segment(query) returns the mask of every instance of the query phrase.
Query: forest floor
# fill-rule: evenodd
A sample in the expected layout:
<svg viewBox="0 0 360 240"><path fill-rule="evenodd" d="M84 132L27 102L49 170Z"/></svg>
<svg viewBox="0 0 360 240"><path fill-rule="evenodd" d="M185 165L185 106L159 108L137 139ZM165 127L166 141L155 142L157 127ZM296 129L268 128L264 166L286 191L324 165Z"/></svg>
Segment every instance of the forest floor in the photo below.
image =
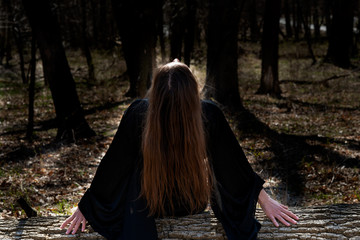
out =
<svg viewBox="0 0 360 240"><path fill-rule="evenodd" d="M311 66L312 61L308 56L305 43L281 43L279 65L282 94L283 98L277 99L267 96L255 94L260 82L261 61L258 57L259 44L241 43L242 50L239 62L239 77L240 93L245 107L267 128L267 132L243 132L232 114L228 114L228 119L236 134L245 153L253 167L266 181L265 188L285 204L302 206L339 203L360 203L360 68L347 70L338 68L328 63L321 62L327 46L319 43L313 47L319 62ZM0 218L22 218L26 215L17 202L18 198L23 198L41 215L69 214L89 186L99 163L111 142L123 113L132 100L124 97L128 84L125 72L125 64L119 50L109 52L93 52L97 81L92 83L87 82L87 69L85 60L78 51L68 52L68 58L77 86L78 94L86 113L86 119L97 135L93 138L79 140L72 144L54 143L56 132L54 122L55 114L49 89L44 84L41 63L37 64L37 75L35 109L35 124L33 141L26 140L27 112L27 86L21 82L16 58L12 60L12 68L6 69L0 65ZM205 75L205 59L198 58L191 67L198 79L203 82ZM355 65L360 65L357 59L353 59Z"/></svg>

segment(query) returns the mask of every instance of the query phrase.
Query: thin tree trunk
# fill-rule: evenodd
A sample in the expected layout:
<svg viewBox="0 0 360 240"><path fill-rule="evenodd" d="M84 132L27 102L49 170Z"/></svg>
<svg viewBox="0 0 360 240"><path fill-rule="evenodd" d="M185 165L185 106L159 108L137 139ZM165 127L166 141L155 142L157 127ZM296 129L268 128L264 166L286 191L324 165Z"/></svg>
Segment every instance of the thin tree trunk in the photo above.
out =
<svg viewBox="0 0 360 240"><path fill-rule="evenodd" d="M211 0L208 19L207 42L207 72L205 86L203 90L205 97L210 99L212 98L233 111L242 111L243 109L242 103L240 98L238 82L238 23L241 10L240 4L244 6L244 1L239 2L230 0Z"/></svg>
<svg viewBox="0 0 360 240"><path fill-rule="evenodd" d="M107 27L105 25L100 27L98 27L99 21L101 22L105 20L106 19L99 18L98 11L99 11L99 7L96 0L90 0L89 2L91 6L92 10L92 15L91 13L92 21L92 30L93 39L97 42L99 41L101 33L103 31L102 27L103 28ZM107 0L101 0L98 2L104 2ZM82 2L85 0L80 0L82 1L81 4L85 4L85 5L87 4ZM86 0L84 1L87 2Z"/></svg>
<svg viewBox="0 0 360 240"><path fill-rule="evenodd" d="M296 27L297 26L298 35L300 38L300 34L303 33L302 24L301 14L301 10L303 3L303 2L302 0L300 5L300 3L296 4L297 6L296 11L297 9L297 13L296 15L297 19L297 23Z"/></svg>
<svg viewBox="0 0 360 240"><path fill-rule="evenodd" d="M353 26L354 10L352 1L336 0L333 9L333 16L330 35L328 51L327 54L326 59L334 63L334 65L344 68L348 68L351 66L350 59L353 37Z"/></svg>
<svg viewBox="0 0 360 240"><path fill-rule="evenodd" d="M324 3L325 7L324 7L326 23L326 35L329 40L331 35L331 29L332 31L331 26L332 28L331 14L332 2L334 1L324 1Z"/></svg>
<svg viewBox="0 0 360 240"><path fill-rule="evenodd" d="M312 65L316 64L317 61L312 48L311 38L311 34L308 21L308 15L309 11L305 11L306 13L305 15L304 12L302 9L302 7L299 0L296 0L299 10L299 16L304 27L305 33L305 37L307 42L308 50L313 62L312 61ZM308 9L308 2L306 2L306 6Z"/></svg>
<svg viewBox="0 0 360 240"><path fill-rule="evenodd" d="M27 84L27 79L25 75L25 68L23 48L23 43L22 34L17 22L15 22L13 8L10 1L8 0L3 1L6 5L7 10L6 10L8 15L9 15L8 19L9 23L11 20L12 24L11 31L13 37L14 37L19 56L20 63L19 61L20 68L20 71L23 84Z"/></svg>
<svg viewBox="0 0 360 240"><path fill-rule="evenodd" d="M297 9L298 7L294 0L292 4L292 9L293 23L294 35L295 41L299 41L299 29L298 24L299 26L298 20L298 16L297 18L298 13Z"/></svg>
<svg viewBox="0 0 360 240"><path fill-rule="evenodd" d="M26 136L28 139L32 139L33 134L34 118L34 110L35 90L35 84L36 64L36 40L33 32L32 36L31 47L30 73L29 90L28 89L29 95L28 118L28 123Z"/></svg>
<svg viewBox="0 0 360 240"><path fill-rule="evenodd" d="M357 15L358 20L356 25L357 26L355 26L357 30L354 34L354 38L352 52L352 57L354 57L358 56L359 52L358 46L360 31L360 13L358 10ZM356 3L356 8L357 10L360 6L360 0L358 0Z"/></svg>
<svg viewBox="0 0 360 240"><path fill-rule="evenodd" d="M16 43L18 51L19 57L20 63L19 61L21 75L22 81L24 84L28 84L27 79L25 75L25 67L23 49L23 45L22 32L21 34L19 27L18 30L19 32L16 33L14 29L13 30L14 36Z"/></svg>
<svg viewBox="0 0 360 240"><path fill-rule="evenodd" d="M250 0L249 4L249 14L250 32L250 39L252 42L256 42L259 40L260 36L260 32L257 20L257 10L256 12L257 6L257 1L255 0Z"/></svg>
<svg viewBox="0 0 360 240"><path fill-rule="evenodd" d="M64 139L74 141L79 137L88 137L96 134L89 126L85 119L83 110L78 97L74 80L72 76L68 62L65 55L65 51L62 45L59 27L55 17L52 14L48 0L39 0L35 2L31 1L23 0L23 5L38 44L43 64L44 77L49 83L55 108L58 127L57 139Z"/></svg>
<svg viewBox="0 0 360 240"><path fill-rule="evenodd" d="M4 13L5 13L3 18L5 21L5 23L3 27L4 30L2 34L3 36L3 42L1 47L2 47L0 54L0 63L2 63L2 60L5 56L5 68L10 68L10 61L12 58L11 48L10 37L10 31L12 30L12 26L11 28L10 23L12 22L9 6L10 8L10 1L8 0L3 0L3 4L5 9Z"/></svg>
<svg viewBox="0 0 360 240"><path fill-rule="evenodd" d="M158 16L157 21L157 35L159 39L160 49L162 62L165 62L166 60L166 55L165 42L164 33L163 26L164 28L163 10L162 6L164 1L162 0L159 1L159 5L157 8L158 11L157 16Z"/></svg>
<svg viewBox="0 0 360 240"><path fill-rule="evenodd" d="M314 36L317 41L319 40L321 35L320 30L319 13L319 11L318 0L313 0L313 5L314 11L313 16L314 32Z"/></svg>
<svg viewBox="0 0 360 240"><path fill-rule="evenodd" d="M278 78L278 56L279 34L279 23L281 4L281 0L266 0L265 5L265 11L263 32L262 41L262 61L261 82L260 87L257 92L259 94L269 94L275 97L281 97L281 91Z"/></svg>
<svg viewBox="0 0 360 240"><path fill-rule="evenodd" d="M195 30L196 20L196 7L197 9L196 2L193 0L186 0L186 26L184 40L184 63L189 66L190 66L191 56L192 51L193 53L194 45Z"/></svg>
<svg viewBox="0 0 360 240"><path fill-rule="evenodd" d="M81 10L82 16L81 31L82 45L82 49L86 58L88 69L88 83L93 83L96 81L95 76L94 66L91 53L88 42L87 33L87 26L86 7L86 0L81 0Z"/></svg>
<svg viewBox="0 0 360 240"><path fill-rule="evenodd" d="M291 38L293 34L292 31L291 22L290 13L289 4L289 0L284 0L284 12L285 16L286 32L286 36L287 38Z"/></svg>

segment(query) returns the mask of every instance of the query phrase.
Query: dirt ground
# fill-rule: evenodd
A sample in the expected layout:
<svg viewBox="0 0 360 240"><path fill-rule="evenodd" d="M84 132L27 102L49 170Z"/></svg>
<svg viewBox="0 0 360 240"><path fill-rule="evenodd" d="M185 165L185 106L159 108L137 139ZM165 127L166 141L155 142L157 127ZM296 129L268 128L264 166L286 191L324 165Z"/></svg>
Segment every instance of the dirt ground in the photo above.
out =
<svg viewBox="0 0 360 240"><path fill-rule="evenodd" d="M282 94L283 98L277 99L262 95L255 94L260 82L261 61L258 57L259 49L257 44L241 43L242 51L239 61L239 78L240 92L245 108L256 117L256 121L266 126L267 131L244 131L230 112L227 117L236 134L245 153L253 167L266 181L265 189L285 204L294 205L315 205L341 203L359 203L360 196L360 69L356 68L348 70L338 68L321 61L327 49L322 43L313 46L319 62L312 66L304 43L281 44L279 65ZM132 100L124 97L128 85L124 62L119 51L109 52L93 51L97 82L89 84L86 79L87 71L85 60L78 51L67 52L79 96L86 113L86 119L98 136L88 139L83 139L71 144L63 144L54 142L56 131L54 124L55 114L49 89L44 84L41 63L37 64L37 75L35 109L35 129L32 143L25 138L27 122L27 86L21 83L16 57L12 61L13 67L9 70L0 65L0 218L22 218L26 215L17 202L18 198L23 198L41 215L69 214L90 184L96 168L111 142L123 113ZM205 77L205 59L198 57L191 67L202 85ZM358 59L353 59L353 63L359 65Z"/></svg>

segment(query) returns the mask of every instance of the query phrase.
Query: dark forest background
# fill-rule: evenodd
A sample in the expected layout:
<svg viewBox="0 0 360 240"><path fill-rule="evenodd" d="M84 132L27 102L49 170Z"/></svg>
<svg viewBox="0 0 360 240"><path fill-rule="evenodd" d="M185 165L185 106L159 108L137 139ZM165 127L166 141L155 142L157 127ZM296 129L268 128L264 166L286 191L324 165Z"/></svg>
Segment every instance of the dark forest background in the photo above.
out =
<svg viewBox="0 0 360 240"><path fill-rule="evenodd" d="M89 185L97 165L110 143L122 114L131 101L145 95L155 68L176 58L189 65L201 84L203 96L216 102L222 107L248 158L254 168L267 182L265 187L272 194L286 204L303 205L334 203L355 203L360 201L360 160L359 61L360 1L324 0L128 0L35 0L0 0L0 201L3 217L21 217L32 214L24 210L29 205L42 214L68 213Z"/></svg>

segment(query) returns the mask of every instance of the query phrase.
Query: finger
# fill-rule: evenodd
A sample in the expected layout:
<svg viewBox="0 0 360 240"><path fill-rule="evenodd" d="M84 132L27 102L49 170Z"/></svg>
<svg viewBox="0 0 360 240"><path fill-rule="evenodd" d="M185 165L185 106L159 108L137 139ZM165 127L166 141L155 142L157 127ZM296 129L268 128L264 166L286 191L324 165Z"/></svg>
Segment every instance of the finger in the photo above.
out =
<svg viewBox="0 0 360 240"><path fill-rule="evenodd" d="M77 221L76 220L75 218L74 221L73 220L66 233L67 234L69 234L74 227Z"/></svg>
<svg viewBox="0 0 360 240"><path fill-rule="evenodd" d="M282 216L278 215L276 218L283 224L286 226L290 226L290 225Z"/></svg>
<svg viewBox="0 0 360 240"><path fill-rule="evenodd" d="M287 215L296 220L299 220L299 217L292 212L288 210L287 210L282 211Z"/></svg>
<svg viewBox="0 0 360 240"><path fill-rule="evenodd" d="M284 219L289 222L293 224L297 224L297 221L296 221L292 218L286 214L284 213L281 214Z"/></svg>
<svg viewBox="0 0 360 240"><path fill-rule="evenodd" d="M85 217L82 221L82 227L81 231L84 232L85 230L86 225L86 221Z"/></svg>
<svg viewBox="0 0 360 240"><path fill-rule="evenodd" d="M64 221L60 227L62 229L71 222L74 217L74 215L71 216Z"/></svg>
<svg viewBox="0 0 360 240"><path fill-rule="evenodd" d="M275 226L275 227L279 227L279 225L275 218L276 217L271 216L270 219Z"/></svg>
<svg viewBox="0 0 360 240"><path fill-rule="evenodd" d="M282 207L286 209L288 209L288 206L281 204L281 208Z"/></svg>
<svg viewBox="0 0 360 240"><path fill-rule="evenodd" d="M77 231L81 223L81 219L78 219L73 229L72 234L74 235Z"/></svg>

